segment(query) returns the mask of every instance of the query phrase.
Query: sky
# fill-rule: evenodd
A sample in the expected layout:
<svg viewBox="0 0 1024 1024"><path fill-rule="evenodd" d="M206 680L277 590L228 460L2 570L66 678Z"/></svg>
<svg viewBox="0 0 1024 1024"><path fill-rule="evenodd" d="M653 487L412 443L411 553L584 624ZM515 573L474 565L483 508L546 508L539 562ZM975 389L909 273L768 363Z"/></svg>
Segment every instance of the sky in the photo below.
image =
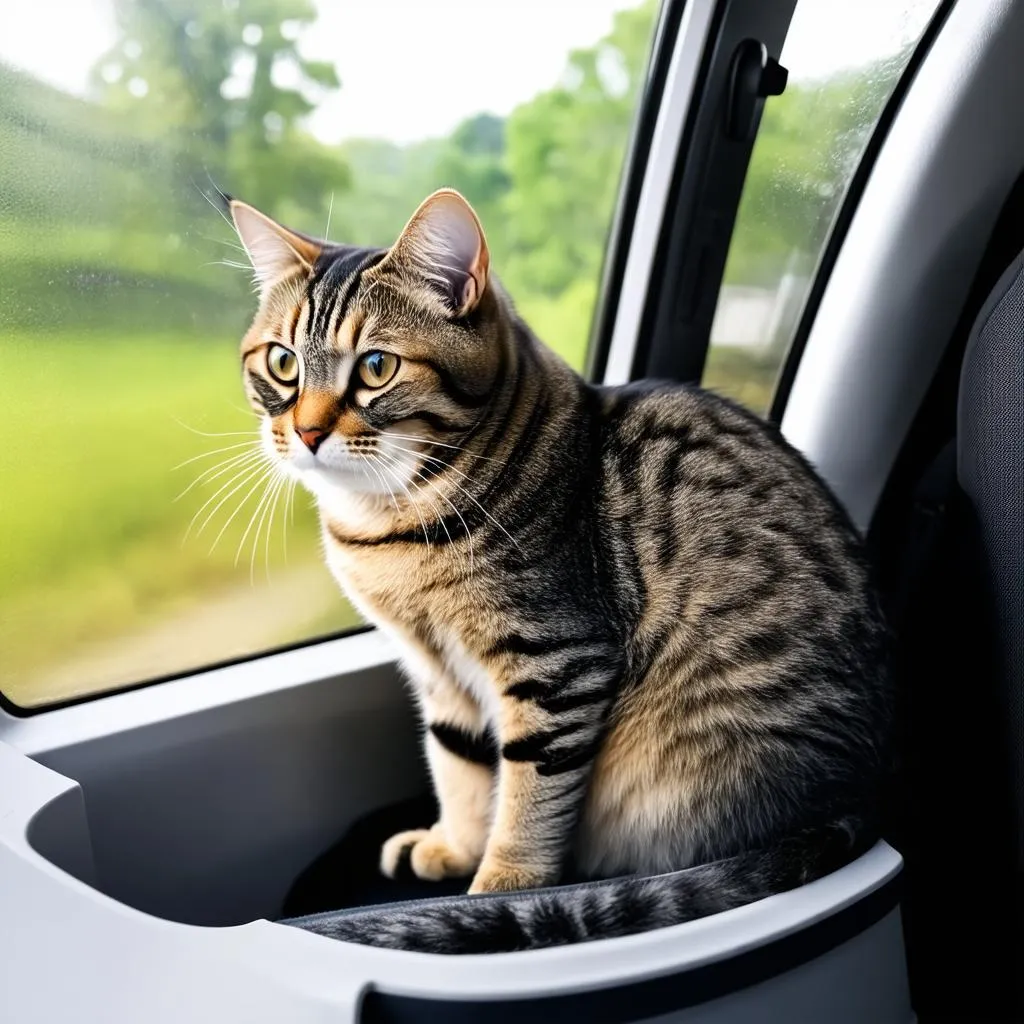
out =
<svg viewBox="0 0 1024 1024"><path fill-rule="evenodd" d="M310 130L327 143L354 136L384 137L400 143L448 133L463 117L485 110L501 115L559 80L569 50L594 43L611 28L613 11L635 5L635 0L371 0L318 0L319 19L299 41L305 56L335 61L343 88L322 103L311 119ZM800 0L782 57L794 79L819 77L896 51L906 40L917 37L936 0ZM29 0L4 3L0 44L0 60L24 69L67 91L85 95L90 67L117 39L110 0Z"/></svg>

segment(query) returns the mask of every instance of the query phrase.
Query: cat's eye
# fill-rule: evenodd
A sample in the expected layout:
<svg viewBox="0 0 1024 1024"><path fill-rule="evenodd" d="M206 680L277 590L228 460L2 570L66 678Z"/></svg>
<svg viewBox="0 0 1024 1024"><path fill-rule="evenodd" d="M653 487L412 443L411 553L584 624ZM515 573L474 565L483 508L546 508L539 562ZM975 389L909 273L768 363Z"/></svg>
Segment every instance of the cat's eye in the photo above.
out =
<svg viewBox="0 0 1024 1024"><path fill-rule="evenodd" d="M299 372L297 355L291 350L283 346L275 344L271 346L268 352L267 361L268 370L273 378L280 383L286 385L293 385L297 383Z"/></svg>
<svg viewBox="0 0 1024 1024"><path fill-rule="evenodd" d="M373 351L363 356L358 365L358 373L363 383L367 386L373 388L378 388L388 383L394 376L398 369L400 359L394 354L377 351Z"/></svg>

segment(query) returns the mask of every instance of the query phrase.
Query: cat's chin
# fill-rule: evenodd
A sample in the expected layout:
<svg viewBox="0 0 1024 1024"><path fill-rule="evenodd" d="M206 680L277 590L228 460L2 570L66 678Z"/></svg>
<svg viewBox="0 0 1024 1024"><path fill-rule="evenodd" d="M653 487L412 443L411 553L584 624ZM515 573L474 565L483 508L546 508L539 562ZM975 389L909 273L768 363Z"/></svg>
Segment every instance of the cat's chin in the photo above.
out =
<svg viewBox="0 0 1024 1024"><path fill-rule="evenodd" d="M341 467L331 466L291 467L291 473L319 502L330 504L338 501L349 502L353 499L366 498L370 500L388 496L380 476L375 477L368 473L365 466L355 465Z"/></svg>
<svg viewBox="0 0 1024 1024"><path fill-rule="evenodd" d="M314 455L300 445L293 445L286 458L280 461L286 474L296 479L318 498L342 492L349 496L382 492L383 484L381 474L370 471L364 460L353 458L340 451L334 450L327 444L319 455Z"/></svg>

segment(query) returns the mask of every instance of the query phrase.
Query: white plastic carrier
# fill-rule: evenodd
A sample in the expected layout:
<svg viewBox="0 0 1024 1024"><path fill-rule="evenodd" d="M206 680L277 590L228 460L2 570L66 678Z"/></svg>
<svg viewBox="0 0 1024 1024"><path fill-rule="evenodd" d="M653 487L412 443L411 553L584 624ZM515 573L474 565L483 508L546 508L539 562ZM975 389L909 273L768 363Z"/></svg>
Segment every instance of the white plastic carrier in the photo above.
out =
<svg viewBox="0 0 1024 1024"><path fill-rule="evenodd" d="M903 1024L915 1020L909 1003L898 901L900 856L883 842L842 870L793 892L695 922L628 937L532 952L458 957L388 951L334 941L264 919L226 927L199 926L156 916L103 893L97 885L87 804L79 784L0 742L0 1019L4 1024L218 1022L299 1024L398 1021L586 1021L680 1021L722 1024L821 1021L830 1024Z"/></svg>

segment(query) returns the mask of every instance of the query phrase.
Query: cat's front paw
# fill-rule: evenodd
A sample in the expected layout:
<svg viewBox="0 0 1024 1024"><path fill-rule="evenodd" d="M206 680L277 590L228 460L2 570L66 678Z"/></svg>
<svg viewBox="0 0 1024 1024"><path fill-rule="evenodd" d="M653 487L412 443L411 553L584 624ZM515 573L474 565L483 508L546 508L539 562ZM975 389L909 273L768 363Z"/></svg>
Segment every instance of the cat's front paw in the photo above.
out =
<svg viewBox="0 0 1024 1024"><path fill-rule="evenodd" d="M430 829L420 829L401 832L392 837L383 844L380 861L380 871L387 877L394 879L406 857L413 873L422 880L437 881L453 877L467 877L473 874L478 862L452 848L445 839L438 825Z"/></svg>
<svg viewBox="0 0 1024 1024"><path fill-rule="evenodd" d="M541 888L555 883L558 879L550 877L549 872L527 866L516 866L484 861L477 872L469 889L469 894L519 891L529 889Z"/></svg>

